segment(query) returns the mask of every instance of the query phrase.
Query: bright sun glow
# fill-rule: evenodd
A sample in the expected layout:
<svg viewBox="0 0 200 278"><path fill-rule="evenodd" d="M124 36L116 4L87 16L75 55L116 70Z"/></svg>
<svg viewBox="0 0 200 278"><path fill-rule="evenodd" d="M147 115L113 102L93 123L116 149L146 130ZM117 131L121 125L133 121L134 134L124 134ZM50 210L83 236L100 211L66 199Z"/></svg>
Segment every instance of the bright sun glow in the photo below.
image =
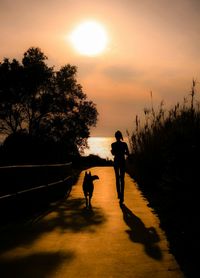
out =
<svg viewBox="0 0 200 278"><path fill-rule="evenodd" d="M81 24L71 33L69 38L74 47L80 54L90 56L94 56L99 54L103 52L105 49L108 41L106 32L102 25L94 21L88 21Z"/></svg>

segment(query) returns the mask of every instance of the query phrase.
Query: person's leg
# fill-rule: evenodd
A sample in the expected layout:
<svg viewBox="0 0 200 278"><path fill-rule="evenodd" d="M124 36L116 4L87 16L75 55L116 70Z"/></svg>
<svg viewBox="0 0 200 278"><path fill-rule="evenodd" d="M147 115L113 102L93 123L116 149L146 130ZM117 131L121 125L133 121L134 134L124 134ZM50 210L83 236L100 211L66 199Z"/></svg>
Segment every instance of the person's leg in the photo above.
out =
<svg viewBox="0 0 200 278"><path fill-rule="evenodd" d="M124 181L125 173L125 169L126 168L122 167L120 169L120 188L121 186L120 191L121 194L119 195L121 195L120 200L121 203L125 202L124 201Z"/></svg>
<svg viewBox="0 0 200 278"><path fill-rule="evenodd" d="M116 188L118 196L119 199L120 197L120 178L119 167L115 166L114 167L115 172L116 184Z"/></svg>

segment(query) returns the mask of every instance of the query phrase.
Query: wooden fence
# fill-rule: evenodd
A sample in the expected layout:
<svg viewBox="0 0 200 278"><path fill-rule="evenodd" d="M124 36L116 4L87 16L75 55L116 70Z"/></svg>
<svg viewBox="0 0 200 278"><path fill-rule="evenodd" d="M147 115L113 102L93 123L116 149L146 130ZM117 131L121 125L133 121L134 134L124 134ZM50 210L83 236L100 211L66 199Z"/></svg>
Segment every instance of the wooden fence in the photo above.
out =
<svg viewBox="0 0 200 278"><path fill-rule="evenodd" d="M18 215L30 214L30 209L34 214L34 212L47 205L52 201L56 201L70 193L73 178L72 175L72 163L67 163L65 164L34 165L24 165L10 166L0 167L0 215L1 219L14 218Z"/></svg>

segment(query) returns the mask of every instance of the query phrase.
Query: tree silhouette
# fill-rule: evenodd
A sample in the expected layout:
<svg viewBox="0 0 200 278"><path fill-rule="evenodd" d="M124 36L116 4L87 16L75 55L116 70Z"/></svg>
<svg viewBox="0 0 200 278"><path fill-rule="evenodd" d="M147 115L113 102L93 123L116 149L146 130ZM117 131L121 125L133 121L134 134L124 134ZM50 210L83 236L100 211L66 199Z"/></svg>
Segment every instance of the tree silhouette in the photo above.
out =
<svg viewBox="0 0 200 278"><path fill-rule="evenodd" d="M32 47L25 52L21 63L15 59L11 61L6 57L0 65L0 133L10 135L24 133L44 141L50 140L61 145L71 151L83 148L86 146L88 138L90 134L90 128L96 125L98 114L95 104L87 98L76 78L77 68L69 64L62 67L57 71L47 65L47 58L39 48Z"/></svg>

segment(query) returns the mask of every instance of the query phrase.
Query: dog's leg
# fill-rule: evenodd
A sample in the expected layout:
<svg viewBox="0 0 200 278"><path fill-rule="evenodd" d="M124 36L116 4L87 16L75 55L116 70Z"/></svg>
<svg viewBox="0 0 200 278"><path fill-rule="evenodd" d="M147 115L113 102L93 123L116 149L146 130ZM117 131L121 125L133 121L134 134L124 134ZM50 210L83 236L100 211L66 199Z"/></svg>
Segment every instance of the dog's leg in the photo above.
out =
<svg viewBox="0 0 200 278"><path fill-rule="evenodd" d="M84 192L85 200L86 208L88 208L88 199L87 194L88 193Z"/></svg>
<svg viewBox="0 0 200 278"><path fill-rule="evenodd" d="M89 207L88 196L86 194L86 208L88 208Z"/></svg>
<svg viewBox="0 0 200 278"><path fill-rule="evenodd" d="M91 202L91 198L89 198L89 206L90 210L92 207Z"/></svg>
<svg viewBox="0 0 200 278"><path fill-rule="evenodd" d="M89 196L89 208L92 208L91 201L92 197L91 193Z"/></svg>

